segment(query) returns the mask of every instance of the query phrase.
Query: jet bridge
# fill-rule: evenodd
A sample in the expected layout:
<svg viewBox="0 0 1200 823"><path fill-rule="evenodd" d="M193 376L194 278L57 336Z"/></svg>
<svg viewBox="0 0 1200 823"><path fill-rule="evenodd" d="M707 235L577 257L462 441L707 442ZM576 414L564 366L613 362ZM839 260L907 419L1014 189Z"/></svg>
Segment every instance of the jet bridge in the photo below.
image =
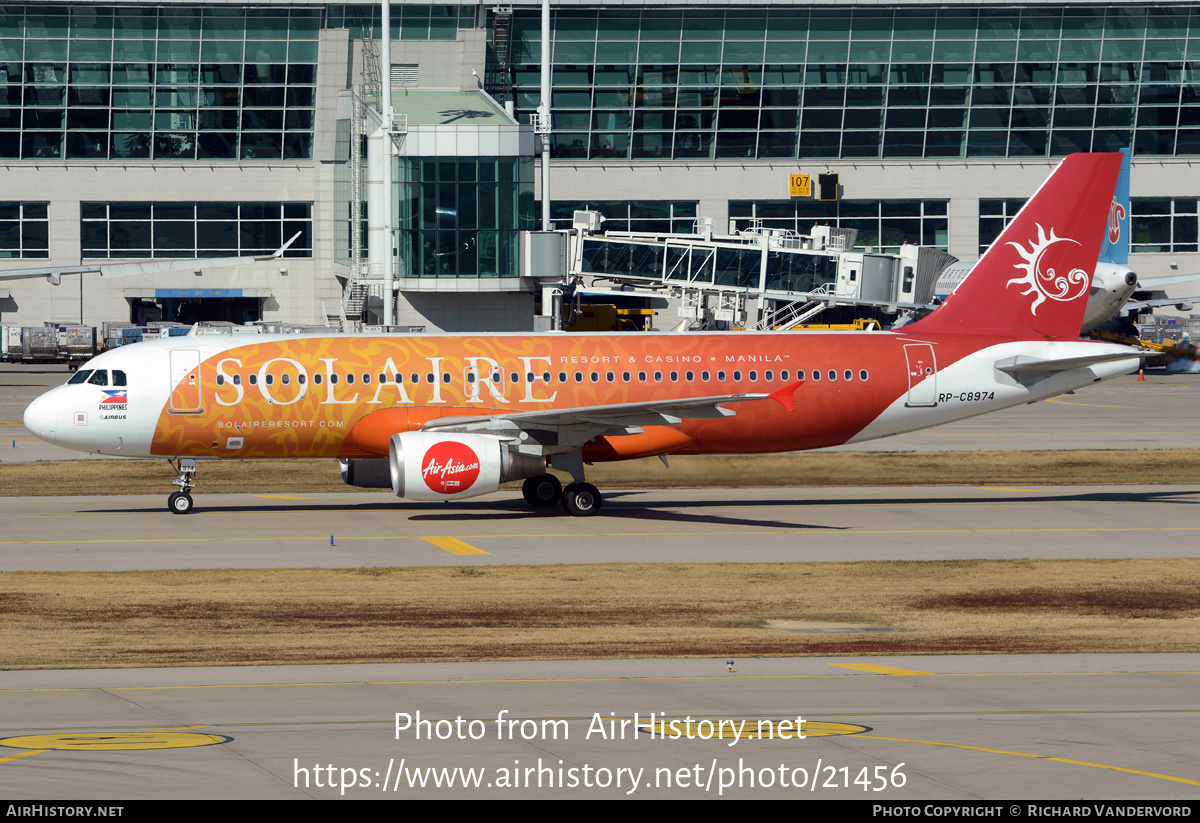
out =
<svg viewBox="0 0 1200 823"><path fill-rule="evenodd" d="M929 305L937 273L955 258L937 249L905 245L897 255L853 247L856 231L815 225L810 235L755 226L732 235L717 235L702 224L694 234L655 234L628 232L599 232L599 214L576 211L572 229L563 233L565 276L561 287L567 295L600 291L634 297L674 298L681 327L697 329L718 328L789 329L811 321L832 308L849 306L856 314L877 317ZM543 300L547 315L552 301ZM527 277L547 274L529 271Z"/></svg>

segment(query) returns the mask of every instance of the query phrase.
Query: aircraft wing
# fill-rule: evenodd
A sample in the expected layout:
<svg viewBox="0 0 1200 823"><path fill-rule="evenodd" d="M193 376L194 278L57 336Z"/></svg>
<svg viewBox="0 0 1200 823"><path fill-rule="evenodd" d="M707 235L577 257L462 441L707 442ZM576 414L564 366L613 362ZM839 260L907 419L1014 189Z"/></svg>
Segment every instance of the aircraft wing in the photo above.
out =
<svg viewBox="0 0 1200 823"><path fill-rule="evenodd" d="M1140 312L1158 307L1173 307L1181 311L1190 311L1195 303L1200 303L1200 297L1170 298L1165 297L1138 301L1132 300L1125 303L1121 309L1122 317L1135 312Z"/></svg>
<svg viewBox="0 0 1200 823"><path fill-rule="evenodd" d="M1127 352L1110 353L1062 358L1035 358L1024 356L1017 356L997 361L996 368L1020 379L1038 379L1062 372L1107 362L1134 359L1143 359L1156 356L1156 352L1141 352L1131 349Z"/></svg>
<svg viewBox="0 0 1200 823"><path fill-rule="evenodd" d="M469 416L435 418L426 424L425 430L464 433L487 433L499 435L514 435L525 432L544 445L569 446L581 445L598 436L636 434L641 426L672 425L687 419L711 419L728 417L736 414L721 405L772 398L775 394L747 393L703 397L526 412L517 412L483 417ZM552 444L546 442L546 434L554 435Z"/></svg>

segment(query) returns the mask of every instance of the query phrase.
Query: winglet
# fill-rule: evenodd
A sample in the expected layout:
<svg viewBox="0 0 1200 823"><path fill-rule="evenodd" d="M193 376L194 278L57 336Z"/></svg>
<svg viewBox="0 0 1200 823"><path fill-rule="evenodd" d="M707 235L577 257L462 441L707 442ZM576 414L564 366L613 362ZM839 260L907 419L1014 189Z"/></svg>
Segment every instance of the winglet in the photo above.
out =
<svg viewBox="0 0 1200 823"><path fill-rule="evenodd" d="M789 412L793 412L795 407L793 393L805 382L801 379L770 394L769 398L777 401Z"/></svg>

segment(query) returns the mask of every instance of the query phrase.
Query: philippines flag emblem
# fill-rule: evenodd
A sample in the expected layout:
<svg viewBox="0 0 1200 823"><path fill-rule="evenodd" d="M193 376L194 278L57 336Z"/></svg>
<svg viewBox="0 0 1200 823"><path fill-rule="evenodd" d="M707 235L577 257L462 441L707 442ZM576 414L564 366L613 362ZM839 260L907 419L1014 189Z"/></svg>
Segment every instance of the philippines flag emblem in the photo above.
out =
<svg viewBox="0 0 1200 823"><path fill-rule="evenodd" d="M101 401L101 405L108 404L127 404L127 390L123 388L110 390L102 390L105 398Z"/></svg>

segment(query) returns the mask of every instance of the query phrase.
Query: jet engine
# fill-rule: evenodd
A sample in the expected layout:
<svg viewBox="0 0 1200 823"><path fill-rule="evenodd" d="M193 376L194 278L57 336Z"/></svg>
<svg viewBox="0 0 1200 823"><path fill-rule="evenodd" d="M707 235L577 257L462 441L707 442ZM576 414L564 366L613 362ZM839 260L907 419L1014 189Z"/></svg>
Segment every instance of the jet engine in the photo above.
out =
<svg viewBox="0 0 1200 823"><path fill-rule="evenodd" d="M369 458L367 459L339 459L342 481L348 485L363 488L391 488L391 476L388 458Z"/></svg>
<svg viewBox="0 0 1200 823"><path fill-rule="evenodd" d="M543 456L523 453L511 447L509 441L489 435L467 434L440 434L435 432L415 431L396 434L390 439L388 460L392 489L398 497L414 500L443 500L470 497L495 491L502 482L537 476L547 473Z"/></svg>

